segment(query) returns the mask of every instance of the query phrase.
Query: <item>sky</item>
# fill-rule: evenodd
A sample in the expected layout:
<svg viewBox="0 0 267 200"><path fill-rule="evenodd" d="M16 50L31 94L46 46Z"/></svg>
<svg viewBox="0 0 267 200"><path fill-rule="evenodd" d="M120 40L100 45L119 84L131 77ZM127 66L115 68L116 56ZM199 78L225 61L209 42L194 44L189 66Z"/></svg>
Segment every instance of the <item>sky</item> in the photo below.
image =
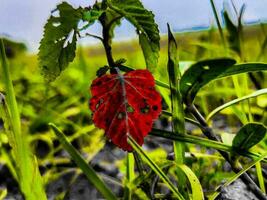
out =
<svg viewBox="0 0 267 200"><path fill-rule="evenodd" d="M0 11L1 15L0 20L0 35L4 35L16 40L25 42L28 48L32 52L37 51L41 37L42 37L43 27L51 12L61 0L0 0ZM144 6L155 14L155 19L158 24L161 33L166 33L167 28L166 23L168 22L174 31L184 31L197 28L198 27L208 27L212 24L215 24L214 16L211 9L210 0L142 0ZM238 9L245 3L246 7L243 19L245 23L267 21L267 0L232 0ZM120 27L116 29L116 40L124 40L129 39L135 36L135 30L128 22L124 21ZM91 5L96 1L92 0L65 0L75 7ZM215 5L220 14L223 7L223 2L228 2L231 0L214 0ZM101 29L99 25L96 24L90 28L89 32L99 34ZM95 43L95 40L89 39L80 41L85 44L91 44Z"/></svg>

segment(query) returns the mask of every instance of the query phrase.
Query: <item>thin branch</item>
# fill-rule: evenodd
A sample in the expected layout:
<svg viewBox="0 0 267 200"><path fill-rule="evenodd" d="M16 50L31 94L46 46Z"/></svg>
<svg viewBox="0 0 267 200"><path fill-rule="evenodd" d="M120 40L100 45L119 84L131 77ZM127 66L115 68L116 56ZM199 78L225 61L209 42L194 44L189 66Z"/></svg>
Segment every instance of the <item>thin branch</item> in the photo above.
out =
<svg viewBox="0 0 267 200"><path fill-rule="evenodd" d="M103 38L99 36L93 34L87 33L84 35L88 36L93 37L101 41L102 42L103 42Z"/></svg>

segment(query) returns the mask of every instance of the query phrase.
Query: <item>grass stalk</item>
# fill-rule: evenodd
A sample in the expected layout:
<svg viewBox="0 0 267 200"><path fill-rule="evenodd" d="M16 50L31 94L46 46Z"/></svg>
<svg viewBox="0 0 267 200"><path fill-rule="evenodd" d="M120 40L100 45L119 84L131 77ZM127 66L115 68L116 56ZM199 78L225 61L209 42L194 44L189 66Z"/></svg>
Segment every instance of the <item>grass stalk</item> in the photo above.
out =
<svg viewBox="0 0 267 200"><path fill-rule="evenodd" d="M7 134L11 134L8 137L14 139L14 141L9 141L11 147L14 154L14 158L16 165L16 171L20 188L26 200L34 200L38 199L43 200L47 200L46 195L44 190L43 185L42 179L40 175L36 158L32 154L30 150L29 145L27 139L27 135L23 135L21 131L20 113L19 112L12 81L7 60L3 41L1 38L0 43L0 58L2 67L3 81L6 94L6 113L9 117L9 122L11 126L11 132L7 131Z"/></svg>
<svg viewBox="0 0 267 200"><path fill-rule="evenodd" d="M87 178L106 199L111 200L115 200L117 199L115 195L113 193L106 185L102 180L97 174L92 167L88 165L86 161L82 158L81 154L76 150L68 140L62 131L61 131L52 123L49 124L49 125L53 130L60 142L64 149L69 153L71 157L77 165L82 171L86 176Z"/></svg>

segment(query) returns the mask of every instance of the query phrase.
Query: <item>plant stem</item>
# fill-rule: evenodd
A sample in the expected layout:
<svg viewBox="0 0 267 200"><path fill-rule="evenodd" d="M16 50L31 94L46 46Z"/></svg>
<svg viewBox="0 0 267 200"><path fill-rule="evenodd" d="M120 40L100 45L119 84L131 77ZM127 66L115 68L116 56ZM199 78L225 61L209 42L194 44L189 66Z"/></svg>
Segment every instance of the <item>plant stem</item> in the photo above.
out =
<svg viewBox="0 0 267 200"><path fill-rule="evenodd" d="M193 103L192 105L188 105L189 110L193 115L200 123L203 127L202 130L203 134L207 136L209 139L217 141L221 141L221 140L218 136L214 134L212 130L208 125L204 118L194 105ZM249 189L261 200L267 200L267 198L265 194L263 194L259 187L256 184L250 177L247 173L243 173L241 176L242 181L246 184ZM242 168L241 164L230 159L228 153L224 152L219 150L220 153L231 166L234 172L237 173L242 170Z"/></svg>
<svg viewBox="0 0 267 200"><path fill-rule="evenodd" d="M209 148L214 148L214 149L226 152L233 152L238 154L252 159L256 159L260 157L261 156L252 152L241 150L243 151L240 151L236 149L234 149L229 145L216 141L211 140L204 138L199 137L186 134L183 135L175 134L173 132L161 130L159 129L152 129L152 131L148 134L155 136L164 138L172 140L180 141L184 142L189 143L200 145ZM264 161L266 162L266 158Z"/></svg>
<svg viewBox="0 0 267 200"><path fill-rule="evenodd" d="M108 30L104 28L103 29L103 33L102 31L103 37L103 43L106 54L107 60L110 67L114 67L115 65L114 58L113 60L112 53L111 40L109 36L109 30Z"/></svg>
<svg viewBox="0 0 267 200"><path fill-rule="evenodd" d="M101 16L99 20L100 20L101 23L103 28L102 31L102 37L101 41L102 41L105 51L107 60L108 61L108 65L112 68L114 68L115 67L115 63L112 54L112 49L111 45L112 41L112 38L110 34L110 30L112 23L116 22L114 21L113 21L107 24L107 18L105 14L102 15L104 16Z"/></svg>

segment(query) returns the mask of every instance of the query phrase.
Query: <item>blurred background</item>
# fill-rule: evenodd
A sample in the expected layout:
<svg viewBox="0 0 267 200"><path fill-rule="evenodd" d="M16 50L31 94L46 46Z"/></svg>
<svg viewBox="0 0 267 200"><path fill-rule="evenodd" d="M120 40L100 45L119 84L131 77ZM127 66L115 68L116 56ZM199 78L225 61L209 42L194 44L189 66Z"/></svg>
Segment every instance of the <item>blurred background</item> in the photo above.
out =
<svg viewBox="0 0 267 200"><path fill-rule="evenodd" d="M28 0L24 1L18 0L0 0L0 11L1 15L0 22L0 34L9 37L18 41L23 41L27 46L30 52L37 52L39 42L42 36L43 27L51 12L61 0L42 0L44 1ZM181 0L177 1L171 0L160 1L150 0L142 0L143 3L146 8L151 10L155 15L156 22L158 23L161 34L165 34L167 29L166 25L167 21L172 27L175 32L186 31L193 31L207 29L215 24L214 16L212 10L209 0ZM224 1L220 0L214 0L215 5L220 17L223 9L223 4L233 2L238 11L243 4L247 5L245 11L243 18L244 23L247 24L261 23L267 20L267 14L266 10L267 6L267 0L228 0ZM135 37L135 32L133 27L128 23L125 20L120 27L116 29L116 40L126 40ZM67 0L75 7L92 5L95 1L93 0ZM91 44L97 42L92 39L83 39L81 42L85 44ZM96 25L91 29L94 32L99 33L101 28Z"/></svg>

